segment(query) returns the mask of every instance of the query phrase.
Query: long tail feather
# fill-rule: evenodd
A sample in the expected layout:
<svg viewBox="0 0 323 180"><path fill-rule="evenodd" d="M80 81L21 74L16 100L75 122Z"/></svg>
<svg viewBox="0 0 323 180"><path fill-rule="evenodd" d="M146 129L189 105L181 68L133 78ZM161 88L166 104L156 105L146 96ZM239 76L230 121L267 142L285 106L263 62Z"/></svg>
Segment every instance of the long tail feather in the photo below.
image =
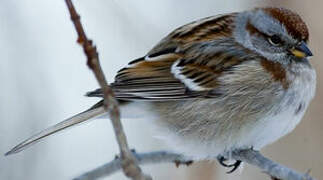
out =
<svg viewBox="0 0 323 180"><path fill-rule="evenodd" d="M100 106L100 102L91 108L74 116L63 121L44 130L38 133L27 139L13 148L8 152L4 155L9 155L17 153L31 146L45 138L55 133L65 129L88 120L92 118L100 115L104 113L105 111L103 106Z"/></svg>

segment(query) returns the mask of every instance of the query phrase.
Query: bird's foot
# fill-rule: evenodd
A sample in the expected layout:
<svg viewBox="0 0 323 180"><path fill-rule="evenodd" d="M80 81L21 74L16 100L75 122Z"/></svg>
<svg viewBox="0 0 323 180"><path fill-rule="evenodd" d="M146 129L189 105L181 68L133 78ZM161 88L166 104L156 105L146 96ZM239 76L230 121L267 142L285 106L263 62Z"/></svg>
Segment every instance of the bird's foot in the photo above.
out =
<svg viewBox="0 0 323 180"><path fill-rule="evenodd" d="M226 164L225 161L229 160L222 156L219 156L217 159L220 164L225 167L229 168L233 167L229 172L228 170L227 174L231 174L232 173L241 165L242 161L238 160L234 161L236 162L232 164Z"/></svg>

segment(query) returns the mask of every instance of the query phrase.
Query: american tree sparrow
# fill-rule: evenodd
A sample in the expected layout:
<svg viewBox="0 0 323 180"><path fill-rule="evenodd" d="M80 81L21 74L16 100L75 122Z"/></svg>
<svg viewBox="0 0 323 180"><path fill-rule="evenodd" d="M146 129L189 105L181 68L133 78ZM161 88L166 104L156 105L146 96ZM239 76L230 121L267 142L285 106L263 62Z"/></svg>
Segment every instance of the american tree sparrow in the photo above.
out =
<svg viewBox="0 0 323 180"><path fill-rule="evenodd" d="M127 107L132 107L153 114L155 121L160 129L159 134L170 146L173 151L185 154L193 159L208 159L217 157L222 165L237 168L241 162L238 161L232 165L227 165L222 155L238 149L254 148L258 150L292 131L300 121L315 93L316 81L316 74L306 57L313 56L307 45L309 35L307 27L299 15L287 9L281 8L259 8L248 11L214 16L198 20L178 28L163 39L146 55L129 63L126 67L120 70L111 85L117 98L120 102L123 114L136 113L127 111ZM101 101L90 109L49 128L35 135L13 148L8 154L16 153L48 136L61 130L105 113ZM90 97L102 97L102 93L99 89L86 95Z"/></svg>

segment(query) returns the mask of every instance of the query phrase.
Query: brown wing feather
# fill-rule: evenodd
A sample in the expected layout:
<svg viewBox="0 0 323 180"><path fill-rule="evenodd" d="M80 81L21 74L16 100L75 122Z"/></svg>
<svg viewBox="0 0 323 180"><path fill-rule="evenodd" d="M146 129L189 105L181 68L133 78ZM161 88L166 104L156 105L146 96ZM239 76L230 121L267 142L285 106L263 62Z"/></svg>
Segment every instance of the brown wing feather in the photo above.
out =
<svg viewBox="0 0 323 180"><path fill-rule="evenodd" d="M123 83L127 82L128 84L133 82L139 79L145 78L155 81L162 80L160 79L176 80L171 76L170 69L171 65L177 60L182 57L180 56L182 55L171 53L173 54L169 54L158 60L152 61L147 61L143 58L142 58L134 63L129 62L128 67L119 70L115 80L116 83Z"/></svg>
<svg viewBox="0 0 323 180"><path fill-rule="evenodd" d="M134 63L132 63L127 67L119 71L114 83L111 84L111 86L115 92L115 94L118 99L131 100L167 100L183 98L196 97L185 93L186 89L185 85L179 80L175 78L172 74L170 70L173 63L182 56L178 54L173 53L166 55L159 55L164 57L163 59L159 59L156 61L147 61L143 59Z"/></svg>
<svg viewBox="0 0 323 180"><path fill-rule="evenodd" d="M185 57L177 61L172 67L172 72L176 78L181 80L189 89L196 91L205 91L209 90L216 89L219 84L218 77L225 71L233 70L233 67L247 60L250 60L252 56L248 56L248 59L244 54L249 54L243 47L239 46L232 47L230 43L225 45L223 42L234 42L232 39L226 39L222 41L217 41L212 43L208 43L208 48L204 48L204 43L197 44L190 48L185 51ZM199 53L194 52L198 48ZM217 47L218 44L221 47ZM212 50L208 49L212 47Z"/></svg>
<svg viewBox="0 0 323 180"><path fill-rule="evenodd" d="M177 47L178 48L183 48L188 47L195 43L202 42L211 41L223 37L227 37L231 36L233 28L233 23L236 13L232 13L230 14L226 14L214 16L209 17L198 20L185 25L178 28L172 32L158 43L148 54L148 55L156 53L161 51L165 49Z"/></svg>
<svg viewBox="0 0 323 180"><path fill-rule="evenodd" d="M242 58L235 58L229 52L231 44L227 47L217 48L220 43L234 41L230 39L233 28L232 25L234 20L235 14L209 17L183 26L177 29L166 37L149 52L145 57L137 59L129 63L127 67L120 70L115 78L115 82L111 84L117 98L127 100L155 100L159 101L206 97L211 97L216 94L215 90L218 84L217 79L222 71L240 63ZM103 96L99 90L86 94L89 96ZM207 50L206 45L212 44L214 51ZM226 40L221 42L224 38Z"/></svg>

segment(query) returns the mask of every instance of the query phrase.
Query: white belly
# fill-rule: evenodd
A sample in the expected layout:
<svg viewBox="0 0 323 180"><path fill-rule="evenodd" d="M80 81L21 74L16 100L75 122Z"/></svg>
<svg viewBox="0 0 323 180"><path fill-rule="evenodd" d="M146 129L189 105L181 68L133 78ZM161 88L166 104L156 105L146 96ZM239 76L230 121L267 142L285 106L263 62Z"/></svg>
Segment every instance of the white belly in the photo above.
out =
<svg viewBox="0 0 323 180"><path fill-rule="evenodd" d="M238 145L249 144L253 144L254 149L259 149L273 142L292 131L301 120L304 115L307 108L310 102L315 95L316 81L316 74L314 69L303 69L300 73L303 75L295 77L295 76L290 74L291 84L289 89L283 99L281 103L277 105L278 109L281 109L281 112L277 114L273 113L269 116L263 119L253 128L248 129L249 133L246 133L246 141L242 141Z"/></svg>
<svg viewBox="0 0 323 180"><path fill-rule="evenodd" d="M182 123L188 121L188 117L196 117L192 119L214 118L218 116L218 112L203 109L196 109L196 106L209 106L208 102L198 104L188 103L182 107L181 105L167 104L159 106L152 106L148 103L136 103L133 107L147 110L150 115L145 117L152 119L157 119L157 123L155 132L155 136L165 141L169 145L169 149L189 156L193 159L206 159L213 158L220 154L232 151L232 150L249 148L260 149L266 145L272 143L281 137L292 131L301 120L309 104L315 93L316 80L315 71L312 69L305 69L302 76L295 78L296 76L289 75L293 80L289 88L279 102L268 112L255 121L249 121L244 125L236 126L233 121L228 120L221 123L228 123L226 127L230 126L227 130L220 132L222 128L220 123L215 127L207 126L198 130L199 125L195 126L197 121L193 121L186 127L181 129L180 126L186 126ZM196 115L199 110L206 111L202 113L207 116ZM157 107L158 110L163 109L161 113L154 113ZM167 117L160 118L161 114L170 115ZM180 109L184 109L185 106L187 110L179 113ZM187 107L191 105L193 107Z"/></svg>

